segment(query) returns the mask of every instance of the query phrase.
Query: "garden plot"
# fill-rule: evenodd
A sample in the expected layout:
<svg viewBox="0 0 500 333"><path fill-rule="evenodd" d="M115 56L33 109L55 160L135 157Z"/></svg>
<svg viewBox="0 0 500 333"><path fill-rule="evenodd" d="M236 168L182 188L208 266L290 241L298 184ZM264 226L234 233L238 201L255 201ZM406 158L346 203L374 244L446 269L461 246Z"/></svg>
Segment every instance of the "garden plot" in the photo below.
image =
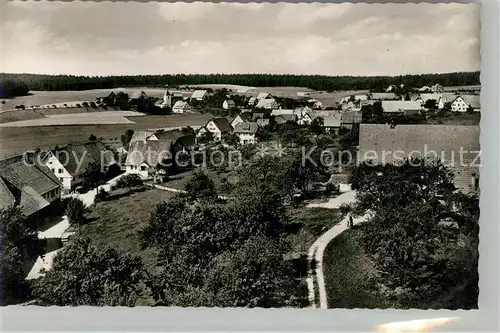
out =
<svg viewBox="0 0 500 333"><path fill-rule="evenodd" d="M82 113L70 114L48 115L43 118L12 122L0 124L0 127L32 127L43 126L86 125L111 124L133 124L134 122L125 117L144 116L144 114L132 111L105 111L103 112Z"/></svg>

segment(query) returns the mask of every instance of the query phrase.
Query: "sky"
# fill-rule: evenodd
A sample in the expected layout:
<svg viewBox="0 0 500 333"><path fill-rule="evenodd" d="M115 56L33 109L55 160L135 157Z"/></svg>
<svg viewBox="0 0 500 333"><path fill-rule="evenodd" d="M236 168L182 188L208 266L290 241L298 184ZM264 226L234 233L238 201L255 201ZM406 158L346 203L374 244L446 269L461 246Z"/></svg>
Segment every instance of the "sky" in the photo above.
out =
<svg viewBox="0 0 500 333"><path fill-rule="evenodd" d="M0 4L2 26L1 72L88 75L113 75L199 73L257 73L347 75L389 75L475 71L480 69L480 4L332 4L316 3L286 4L195 3L31 2L11 1Z"/></svg>

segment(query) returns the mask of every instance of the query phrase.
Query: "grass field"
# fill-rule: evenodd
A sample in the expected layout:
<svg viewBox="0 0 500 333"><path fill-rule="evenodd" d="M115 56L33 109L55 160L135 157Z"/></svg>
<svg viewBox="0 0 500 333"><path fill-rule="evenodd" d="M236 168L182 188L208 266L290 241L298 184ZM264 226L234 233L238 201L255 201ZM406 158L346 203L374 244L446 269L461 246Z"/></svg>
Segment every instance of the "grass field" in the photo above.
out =
<svg viewBox="0 0 500 333"><path fill-rule="evenodd" d="M313 242L329 229L341 221L342 217L338 210L322 208L310 208L300 207L298 208L290 208L288 213L291 218L291 222L299 227L298 233L297 233L291 237L292 247L294 252L307 253Z"/></svg>
<svg viewBox="0 0 500 333"><path fill-rule="evenodd" d="M331 241L325 250L323 267L324 271L328 303L328 308L387 308L391 306L381 297L375 293L376 271L371 260L364 252L360 243L360 238L362 234L362 226L359 226L355 229L351 229L346 231Z"/></svg>
<svg viewBox="0 0 500 333"><path fill-rule="evenodd" d="M138 235L138 231L146 225L151 213L157 204L170 199L174 195L173 193L156 189L148 189L148 190L127 195L119 198L104 202L97 203L92 207L91 212L88 216L91 222L83 226L79 231L82 235L89 236L92 242L97 245L108 246L114 248L123 253L128 253L140 256L144 263L149 269L153 268L156 262L156 255L154 251L150 249L144 250L140 249L140 241ZM116 191L112 193L118 195L122 192ZM123 193L128 190L122 190Z"/></svg>
<svg viewBox="0 0 500 333"><path fill-rule="evenodd" d="M481 114L480 112L468 113L450 113L443 117L433 117L428 119L427 122L430 124L459 125L480 125Z"/></svg>
<svg viewBox="0 0 500 333"><path fill-rule="evenodd" d="M212 116L209 114L173 114L165 116L155 115L150 115L139 117L131 117L133 124L97 125L59 126L27 127L3 128L0 131L1 148L0 158L22 153L27 150L38 148L45 149L52 148L56 145L62 146L71 143L76 143L88 140L91 133L98 137L102 137L106 140L117 138L119 140L120 136L128 129L139 130L144 130L161 127L198 126L205 124Z"/></svg>

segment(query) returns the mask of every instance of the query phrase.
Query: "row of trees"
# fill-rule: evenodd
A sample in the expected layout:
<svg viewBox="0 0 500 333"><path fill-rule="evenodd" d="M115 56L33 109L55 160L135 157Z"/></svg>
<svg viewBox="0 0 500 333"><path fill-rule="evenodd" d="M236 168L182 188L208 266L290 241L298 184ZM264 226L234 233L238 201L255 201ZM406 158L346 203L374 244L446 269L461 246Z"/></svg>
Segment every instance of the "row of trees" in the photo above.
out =
<svg viewBox="0 0 500 333"><path fill-rule="evenodd" d="M150 86L178 85L201 84L231 84L261 87L284 86L306 87L311 89L333 91L338 90L385 89L390 85L403 83L407 86L420 87L438 82L444 86L480 85L479 72L455 72L457 73L435 74L407 75L391 77L387 76L339 76L305 75L247 74L193 74L119 76L97 77L62 75L16 74L1 73L1 81L8 80L26 83L31 90L76 90L99 89L109 89L117 87Z"/></svg>
<svg viewBox="0 0 500 333"><path fill-rule="evenodd" d="M456 191L452 181L453 174L439 161L428 161L416 158L397 165L383 165L366 162L353 169L350 179L353 189L357 190L357 203L353 211L358 214L371 210L375 214L363 227L363 248L371 255L380 277L378 292L398 307L409 308L427 308L468 309L477 308L478 292L478 238L479 200L476 194L467 195ZM441 223L446 217L457 224L455 229Z"/></svg>

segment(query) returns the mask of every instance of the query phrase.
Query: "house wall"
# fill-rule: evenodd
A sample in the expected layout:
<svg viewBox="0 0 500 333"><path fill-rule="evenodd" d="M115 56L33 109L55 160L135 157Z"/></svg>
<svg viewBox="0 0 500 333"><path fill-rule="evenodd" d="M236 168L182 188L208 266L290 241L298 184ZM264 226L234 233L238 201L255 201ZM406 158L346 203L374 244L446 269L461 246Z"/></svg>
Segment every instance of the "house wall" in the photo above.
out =
<svg viewBox="0 0 500 333"><path fill-rule="evenodd" d="M237 124L242 123L244 122L239 115L232 121L231 125L234 129Z"/></svg>
<svg viewBox="0 0 500 333"><path fill-rule="evenodd" d="M461 97L457 97L452 103L451 106L451 110L455 112L466 112L469 106Z"/></svg>
<svg viewBox="0 0 500 333"><path fill-rule="evenodd" d="M126 168L126 173L131 174L137 174L142 177L141 178L145 179L149 178L149 167L147 164L143 164L139 166L135 166L127 165Z"/></svg>
<svg viewBox="0 0 500 333"><path fill-rule="evenodd" d="M240 144L244 145L247 144L255 144L257 140L256 139L255 134L251 133L238 133L238 136L240 140Z"/></svg>
<svg viewBox="0 0 500 333"><path fill-rule="evenodd" d="M211 121L207 124L206 128L212 133L214 138L216 141L220 141L222 138L222 134L218 127L217 127L213 121Z"/></svg>
<svg viewBox="0 0 500 333"><path fill-rule="evenodd" d="M412 116L417 115L421 112L418 110L405 110L404 113L406 116Z"/></svg>
<svg viewBox="0 0 500 333"><path fill-rule="evenodd" d="M42 194L42 197L50 203L51 203L60 199L61 191L61 190L59 187L48 192Z"/></svg>
<svg viewBox="0 0 500 333"><path fill-rule="evenodd" d="M74 186L73 176L68 172L60 161L53 155L48 158L48 159L45 164L54 174L57 178L58 177L64 190L71 190L72 186Z"/></svg>

